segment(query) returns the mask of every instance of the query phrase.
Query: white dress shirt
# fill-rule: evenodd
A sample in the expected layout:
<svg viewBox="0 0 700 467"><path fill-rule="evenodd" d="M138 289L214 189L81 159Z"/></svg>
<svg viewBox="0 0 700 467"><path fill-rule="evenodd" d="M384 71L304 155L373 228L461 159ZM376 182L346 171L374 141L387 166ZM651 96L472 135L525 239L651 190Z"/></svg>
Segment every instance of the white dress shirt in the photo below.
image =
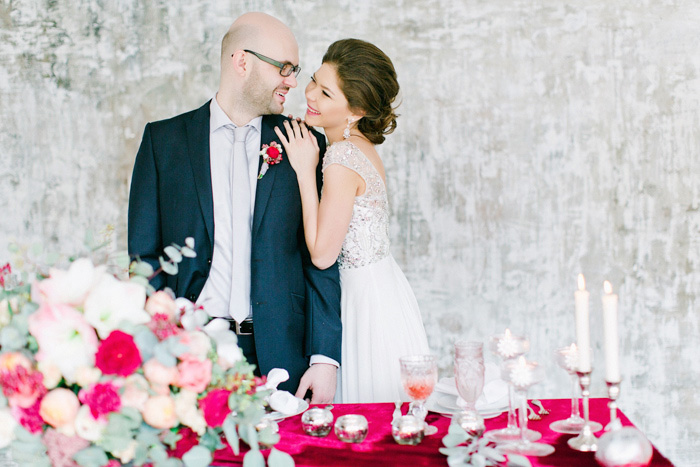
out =
<svg viewBox="0 0 700 467"><path fill-rule="evenodd" d="M231 182L233 135L227 125L235 125L221 108L214 95L210 104L210 161L214 216L214 244L212 261L209 276L196 303L204 307L208 314L214 317L232 318L229 308L232 278L232 239L235 234L232 222L233 201L231 195ZM251 220L254 210L258 171L258 161L261 144L261 135L262 115L247 123L251 128L246 139L246 151L248 159L251 192L250 197ZM340 367L337 361L322 355L312 355L309 363L328 363ZM252 305L248 317L252 316Z"/></svg>

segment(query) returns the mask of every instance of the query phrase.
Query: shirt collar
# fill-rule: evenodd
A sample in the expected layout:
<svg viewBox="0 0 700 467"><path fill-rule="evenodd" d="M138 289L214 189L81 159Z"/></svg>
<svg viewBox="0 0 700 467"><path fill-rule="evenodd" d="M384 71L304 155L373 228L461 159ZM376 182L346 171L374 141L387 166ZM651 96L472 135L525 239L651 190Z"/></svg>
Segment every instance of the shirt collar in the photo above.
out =
<svg viewBox="0 0 700 467"><path fill-rule="evenodd" d="M237 126L230 119L219 105L216 99L216 95L211 99L210 108L210 133L212 133L218 129L227 125ZM257 116L247 123L247 125L256 129L260 134L262 122L262 116Z"/></svg>

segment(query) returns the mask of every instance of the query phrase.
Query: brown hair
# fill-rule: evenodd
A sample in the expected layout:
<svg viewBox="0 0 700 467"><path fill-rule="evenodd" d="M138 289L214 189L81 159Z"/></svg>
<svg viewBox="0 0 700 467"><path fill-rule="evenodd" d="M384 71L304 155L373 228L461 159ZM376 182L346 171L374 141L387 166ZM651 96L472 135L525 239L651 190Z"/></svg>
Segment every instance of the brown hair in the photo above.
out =
<svg viewBox="0 0 700 467"><path fill-rule="evenodd" d="M373 44L357 39L342 39L330 45L323 58L323 63L328 63L334 66L339 79L340 87L347 100L351 110L365 112L364 117L360 119L357 125L358 130L374 144L381 144L385 139L385 135L395 131L397 115L392 105L395 100L399 90L396 72L392 63L388 56Z"/></svg>

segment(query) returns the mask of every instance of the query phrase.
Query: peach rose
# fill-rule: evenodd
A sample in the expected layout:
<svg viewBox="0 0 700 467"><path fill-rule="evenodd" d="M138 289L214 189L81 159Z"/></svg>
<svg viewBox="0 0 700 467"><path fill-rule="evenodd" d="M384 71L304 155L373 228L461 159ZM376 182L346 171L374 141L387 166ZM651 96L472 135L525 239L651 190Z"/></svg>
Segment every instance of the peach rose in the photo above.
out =
<svg viewBox="0 0 700 467"><path fill-rule="evenodd" d="M32 364L31 360L24 355L18 352L7 352L0 355L0 371L12 371L18 366L22 366L28 370L32 370Z"/></svg>
<svg viewBox="0 0 700 467"><path fill-rule="evenodd" d="M212 349L211 339L204 332L198 331L188 331L190 332L185 332L180 335L180 343L188 348L187 352L180 357L184 360L195 359L202 361L207 359L207 356Z"/></svg>
<svg viewBox="0 0 700 467"><path fill-rule="evenodd" d="M176 414L174 400L169 396L159 395L150 398L146 401L142 413L144 421L149 425L158 429L169 429L175 426L178 422L178 418Z"/></svg>
<svg viewBox="0 0 700 467"><path fill-rule="evenodd" d="M56 388L47 393L41 401L40 405L39 414L45 422L55 428L59 428L73 425L77 416L78 411L80 404L76 395L68 389L62 388Z"/></svg>
<svg viewBox="0 0 700 467"><path fill-rule="evenodd" d="M152 389L158 393L164 395L169 394L169 385L174 384L178 378L178 369L175 367L168 367L159 362L156 358L152 358L145 363L143 368L145 377L151 385Z"/></svg>
<svg viewBox="0 0 700 467"><path fill-rule="evenodd" d="M145 310L152 316L159 314L163 314L167 316L170 321L174 321L177 309L175 301L171 294L165 291L157 291L148 298L145 305Z"/></svg>

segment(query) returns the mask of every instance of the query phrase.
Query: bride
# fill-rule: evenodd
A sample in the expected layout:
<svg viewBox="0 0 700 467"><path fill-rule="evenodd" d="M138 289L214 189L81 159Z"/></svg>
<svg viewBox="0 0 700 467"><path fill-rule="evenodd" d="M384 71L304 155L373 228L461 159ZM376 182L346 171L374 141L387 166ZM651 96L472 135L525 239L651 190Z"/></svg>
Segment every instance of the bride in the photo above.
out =
<svg viewBox="0 0 700 467"><path fill-rule="evenodd" d="M383 52L372 44L356 39L345 39L333 43L324 55L322 65L313 76L305 92L307 100L306 124L323 128L331 145L325 154L322 166L324 181L320 203L315 180L319 151L317 142L306 126L295 121L284 123L288 138L280 129L276 129L297 176L302 201L305 238L313 263L320 268L326 268L338 261L341 281L342 357L336 403L383 402L408 399L401 387L399 356L429 353L427 340L416 299L405 277L389 251L389 214L384 167L376 148L396 126L396 115L392 106L399 89L393 64Z"/></svg>

